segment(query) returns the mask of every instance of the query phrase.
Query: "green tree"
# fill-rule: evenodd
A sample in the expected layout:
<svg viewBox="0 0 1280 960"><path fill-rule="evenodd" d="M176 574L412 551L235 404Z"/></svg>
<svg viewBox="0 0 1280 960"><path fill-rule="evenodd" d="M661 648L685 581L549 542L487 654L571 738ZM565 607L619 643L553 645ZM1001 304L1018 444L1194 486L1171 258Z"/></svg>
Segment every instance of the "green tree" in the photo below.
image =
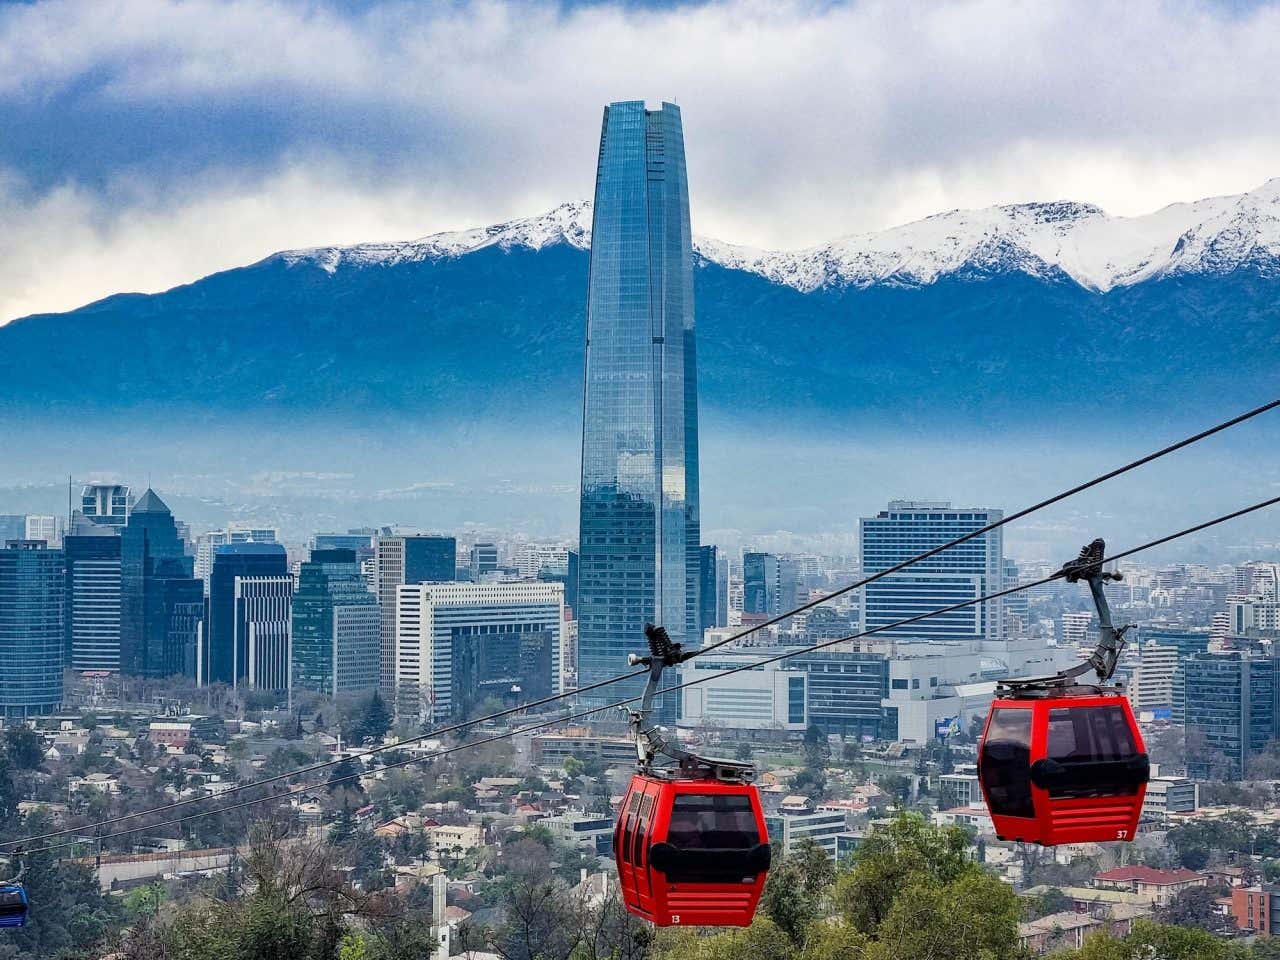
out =
<svg viewBox="0 0 1280 960"><path fill-rule="evenodd" d="M1229 920L1218 912L1215 901L1228 891L1214 887L1199 886L1184 889L1172 898L1169 903L1157 909L1156 918L1162 923L1186 927L1192 927L1211 932L1224 931L1230 924Z"/></svg>
<svg viewBox="0 0 1280 960"><path fill-rule="evenodd" d="M791 960L792 946L790 938L768 918L758 916L748 928L723 932L706 937L692 930L682 929L667 933L657 942L655 953L658 960Z"/></svg>
<svg viewBox="0 0 1280 960"><path fill-rule="evenodd" d="M16 769L23 770L35 770L41 766L44 756L44 746L42 738L31 728L23 724L16 724L5 730L5 751Z"/></svg>
<svg viewBox="0 0 1280 960"><path fill-rule="evenodd" d="M822 914L826 894L836 872L826 852L811 840L806 840L794 855L781 857L770 869L759 907L760 912L767 917L798 946L804 943L810 927Z"/></svg>
<svg viewBox="0 0 1280 960"><path fill-rule="evenodd" d="M739 742L735 750L735 759L744 762L751 760L753 755L753 749L750 742L745 740Z"/></svg>
<svg viewBox="0 0 1280 960"><path fill-rule="evenodd" d="M877 940L865 950L865 960L930 960L944 956L950 960L1015 960L1019 955L1017 931L1019 906L1016 895L1006 883L969 865L961 877L946 884L925 877L901 890L877 932Z"/></svg>
<svg viewBox="0 0 1280 960"><path fill-rule="evenodd" d="M872 832L855 851L851 870L840 876L835 885L834 899L847 922L863 933L873 935L888 916L899 893L907 886L924 882L944 885L959 879L968 869L976 869L967 858L968 837L960 827L934 828L920 814L904 812L888 825Z"/></svg>
<svg viewBox="0 0 1280 960"><path fill-rule="evenodd" d="M798 960L861 960L869 941L865 935L840 918L835 918L810 925L802 950Z"/></svg>

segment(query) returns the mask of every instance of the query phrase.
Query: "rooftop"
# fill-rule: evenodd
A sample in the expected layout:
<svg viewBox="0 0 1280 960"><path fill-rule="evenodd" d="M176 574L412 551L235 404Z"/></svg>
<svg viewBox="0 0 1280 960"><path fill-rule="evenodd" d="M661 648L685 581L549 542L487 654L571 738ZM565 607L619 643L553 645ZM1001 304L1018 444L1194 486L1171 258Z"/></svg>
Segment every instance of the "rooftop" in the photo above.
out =
<svg viewBox="0 0 1280 960"><path fill-rule="evenodd" d="M1159 885L1170 885L1204 879L1203 875L1185 868L1180 868L1173 870L1163 870L1140 865L1132 865L1112 869L1095 875L1095 881L1112 882L1135 882Z"/></svg>

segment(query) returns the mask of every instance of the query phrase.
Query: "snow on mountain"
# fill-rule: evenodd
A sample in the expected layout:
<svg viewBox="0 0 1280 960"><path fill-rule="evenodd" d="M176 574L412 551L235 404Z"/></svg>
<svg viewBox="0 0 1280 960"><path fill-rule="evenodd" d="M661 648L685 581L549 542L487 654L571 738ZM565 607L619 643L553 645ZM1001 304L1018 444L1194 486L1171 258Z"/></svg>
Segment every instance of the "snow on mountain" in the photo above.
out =
<svg viewBox="0 0 1280 960"><path fill-rule="evenodd" d="M695 235L694 251L708 262L757 274L806 293L824 287L919 286L958 273L1020 272L1047 279L1064 275L1086 288L1101 292L1153 278L1184 273L1225 273L1247 264L1280 274L1280 179L1273 179L1252 192L1172 205L1140 217L1114 217L1091 205L1067 202L1033 203L951 211L882 231L851 235L822 245L795 251L768 251ZM543 215L463 231L439 233L414 241L290 251L275 255L289 265L312 262L330 273L345 265L360 267L456 257L487 247L541 249L561 242L585 251L590 245L591 207L589 200L564 203Z"/></svg>

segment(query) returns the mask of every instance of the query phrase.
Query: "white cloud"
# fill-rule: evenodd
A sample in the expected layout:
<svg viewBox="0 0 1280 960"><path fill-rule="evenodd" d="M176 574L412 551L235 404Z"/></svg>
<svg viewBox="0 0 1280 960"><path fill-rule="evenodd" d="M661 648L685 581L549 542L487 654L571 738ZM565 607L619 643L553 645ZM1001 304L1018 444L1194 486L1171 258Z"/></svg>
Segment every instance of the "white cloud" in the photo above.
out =
<svg viewBox="0 0 1280 960"><path fill-rule="evenodd" d="M922 5L731 2L649 11L603 5L568 10L532 3L334 7L320 2L55 2L0 11L0 123L7 105L51 112L39 139L42 168L0 146L0 273L0 321L29 312L67 308L117 290L156 290L290 246L406 237L537 212L561 200L590 194L601 104L620 98L678 98L684 112L696 230L725 239L768 246L800 245L920 217L941 209L1037 199L1085 199L1117 213L1140 213L1176 200L1246 190L1280 171L1280 100L1274 96L1274 51L1280 38L1280 6L1237 12L1202 2L1004 4L980 0ZM119 116L121 150L103 151L101 176L84 176L84 147L56 113L67 106ZM199 154L203 123L225 134L220 152Z"/></svg>

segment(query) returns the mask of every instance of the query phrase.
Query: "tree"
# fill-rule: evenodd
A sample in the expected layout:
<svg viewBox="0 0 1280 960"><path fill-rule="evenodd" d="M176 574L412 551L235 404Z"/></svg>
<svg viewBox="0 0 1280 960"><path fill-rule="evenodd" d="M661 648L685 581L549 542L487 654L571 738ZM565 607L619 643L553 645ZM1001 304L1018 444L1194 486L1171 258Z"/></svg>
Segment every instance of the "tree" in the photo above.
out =
<svg viewBox="0 0 1280 960"><path fill-rule="evenodd" d="M1227 891L1214 887L1200 886L1183 889L1171 899L1169 903L1156 909L1156 918L1163 923L1186 927L1191 927L1211 932L1220 932L1226 930L1230 924L1229 919L1218 912L1215 901Z"/></svg>
<svg viewBox="0 0 1280 960"><path fill-rule="evenodd" d="M826 852L810 839L806 839L796 854L781 857L770 869L759 907L760 912L766 916L798 946L804 943L810 927L820 916L826 892L834 877L834 868Z"/></svg>
<svg viewBox="0 0 1280 960"><path fill-rule="evenodd" d="M753 923L745 929L722 932L711 936L702 936L691 930L684 929L668 932L659 940L655 953L660 960L782 960L791 960L791 940L768 918L757 915ZM855 956L843 960L858 960Z"/></svg>
<svg viewBox="0 0 1280 960"><path fill-rule="evenodd" d="M900 892L909 885L927 882L944 885L959 879L968 869L976 869L967 858L968 838L964 831L956 827L935 828L917 813L904 813L887 826L873 831L854 853L852 869L838 878L833 896L846 921L863 933L873 935L887 918Z"/></svg>
<svg viewBox="0 0 1280 960"><path fill-rule="evenodd" d="M21 770L34 770L40 767L44 758L43 740L33 729L23 724L16 724L5 730L5 751L16 769Z"/></svg>
<svg viewBox="0 0 1280 960"><path fill-rule="evenodd" d="M742 762L751 761L753 754L753 749L751 743L747 741L740 741L735 750L735 759Z"/></svg>
<svg viewBox="0 0 1280 960"><path fill-rule="evenodd" d="M868 940L866 936L843 920L838 918L824 922L814 923L810 927L798 960L858 960L863 956Z"/></svg>
<svg viewBox="0 0 1280 960"><path fill-rule="evenodd" d="M865 950L865 960L930 960L944 956L951 960L1015 960L1019 955L1017 930L1019 907L1017 899L1011 888L999 879L970 866L960 877L949 883L923 879L903 889L877 931L877 940Z"/></svg>

